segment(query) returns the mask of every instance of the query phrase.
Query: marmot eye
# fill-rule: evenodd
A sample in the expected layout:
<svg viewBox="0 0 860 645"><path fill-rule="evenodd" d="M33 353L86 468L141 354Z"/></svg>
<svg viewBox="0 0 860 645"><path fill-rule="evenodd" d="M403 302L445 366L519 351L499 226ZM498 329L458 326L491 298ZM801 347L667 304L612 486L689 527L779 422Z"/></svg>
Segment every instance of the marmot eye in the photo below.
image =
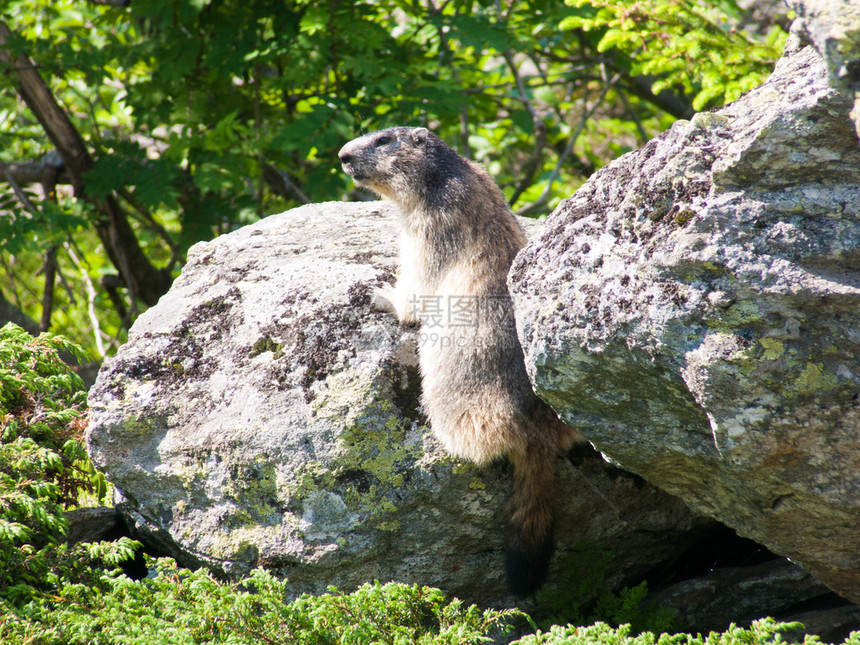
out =
<svg viewBox="0 0 860 645"><path fill-rule="evenodd" d="M378 138L375 143L376 147L383 145L384 145L390 142L390 137L386 135L383 135Z"/></svg>

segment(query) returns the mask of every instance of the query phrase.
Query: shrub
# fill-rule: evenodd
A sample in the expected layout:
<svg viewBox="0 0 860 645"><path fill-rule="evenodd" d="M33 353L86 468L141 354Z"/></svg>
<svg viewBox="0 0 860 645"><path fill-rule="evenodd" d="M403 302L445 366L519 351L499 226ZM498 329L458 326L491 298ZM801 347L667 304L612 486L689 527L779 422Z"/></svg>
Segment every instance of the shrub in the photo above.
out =
<svg viewBox="0 0 860 645"><path fill-rule="evenodd" d="M657 93L665 89L673 89L692 97L692 106L696 110L723 104L733 100L764 81L780 56L788 34L776 24L763 36L753 37L738 24L742 12L733 0L691 2L687 0L566 0L567 4L583 10L583 15L567 17L560 24L561 29L580 29L602 33L597 51L615 50L633 60L631 71L632 75L654 78L652 90Z"/></svg>
<svg viewBox="0 0 860 645"><path fill-rule="evenodd" d="M81 494L87 493L102 501L106 494L106 484L103 476L95 471L80 441L85 424L86 391L79 377L59 358L60 351L80 359L82 350L62 337L44 334L36 338L11 323L0 329L0 598L29 598L34 589L44 584L48 570L47 551L61 541L67 530L63 509L77 504Z"/></svg>
<svg viewBox="0 0 860 645"><path fill-rule="evenodd" d="M645 581L633 587L625 587L615 592L606 585L614 554L593 542L580 542L558 563L565 575L559 584L544 587L537 593L538 612L534 616L539 626L547 629L552 625L569 623L579 625L603 622L616 626L628 622L635 633L646 631L662 632L670 630L673 625L673 612L649 601L647 585Z"/></svg>
<svg viewBox="0 0 860 645"><path fill-rule="evenodd" d="M663 633L656 637L651 631L632 636L630 625L623 625L616 629L601 622L585 627L565 626L553 626L548 633L539 632L516 641L510 645L596 645L600 644L613 645L760 645L784 643L780 633L800 629L804 627L799 623L779 623L770 618L753 621L748 629L732 625L723 633L712 632L706 637L683 634L671 634ZM857 645L860 641L860 632L854 632L846 642L846 645ZM803 642L810 645L818 642L818 637L806 636Z"/></svg>
<svg viewBox="0 0 860 645"><path fill-rule="evenodd" d="M0 618L0 640L4 643L86 644L171 645L206 643L229 643L233 644L286 643L301 645L384 643L389 644L463 644L489 641L488 634L502 631L506 622L521 613L514 610L482 610L473 605L466 607L458 600L447 600L439 589L395 583L365 585L349 595L334 589L318 597L303 596L291 602L284 601L290 585L259 569L241 583L223 584L203 570L192 572L179 569L171 559L156 560L157 576L137 582L118 574L105 575L94 587L70 582L60 586L54 596L32 603L14 617Z"/></svg>

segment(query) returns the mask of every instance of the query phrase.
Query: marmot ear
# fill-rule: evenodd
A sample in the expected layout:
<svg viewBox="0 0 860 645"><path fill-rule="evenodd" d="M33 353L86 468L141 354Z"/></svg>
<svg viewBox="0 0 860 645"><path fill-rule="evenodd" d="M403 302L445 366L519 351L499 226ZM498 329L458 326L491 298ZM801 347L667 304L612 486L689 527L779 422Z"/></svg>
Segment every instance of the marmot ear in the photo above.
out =
<svg viewBox="0 0 860 645"><path fill-rule="evenodd" d="M416 145L423 145L427 140L430 133L426 128L423 127L413 128L412 135L413 140Z"/></svg>

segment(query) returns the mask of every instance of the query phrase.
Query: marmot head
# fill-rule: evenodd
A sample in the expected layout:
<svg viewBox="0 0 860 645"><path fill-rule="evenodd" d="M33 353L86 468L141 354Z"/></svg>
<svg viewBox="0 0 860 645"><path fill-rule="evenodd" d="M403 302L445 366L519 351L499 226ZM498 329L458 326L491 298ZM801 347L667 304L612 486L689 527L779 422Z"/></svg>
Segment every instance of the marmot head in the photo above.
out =
<svg viewBox="0 0 860 645"><path fill-rule="evenodd" d="M347 143L339 152L344 172L352 177L357 185L368 188L410 210L420 204L429 205L443 198L446 202L453 193L459 192L459 184L468 172L466 168L469 163L426 128L395 127L361 136Z"/></svg>

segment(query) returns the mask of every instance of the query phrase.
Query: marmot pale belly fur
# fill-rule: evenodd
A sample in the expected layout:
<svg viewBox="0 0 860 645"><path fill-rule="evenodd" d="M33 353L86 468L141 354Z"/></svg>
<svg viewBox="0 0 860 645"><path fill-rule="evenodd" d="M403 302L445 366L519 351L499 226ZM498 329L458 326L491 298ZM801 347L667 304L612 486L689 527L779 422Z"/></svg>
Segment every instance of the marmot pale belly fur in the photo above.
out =
<svg viewBox="0 0 860 645"><path fill-rule="evenodd" d="M378 291L375 301L396 314L401 322L421 322L420 361L422 377L422 402L433 431L450 453L483 464L505 455L513 463L515 480L505 550L506 573L510 590L521 597L535 591L545 578L553 549L552 524L553 473L556 456L582 437L560 421L552 409L534 394L525 369L506 280L512 260L525 243L524 234L495 182L481 166L462 157L425 128L397 127L359 137L345 145L338 154L345 172L361 185L394 202L401 211L400 273L396 286Z"/></svg>

